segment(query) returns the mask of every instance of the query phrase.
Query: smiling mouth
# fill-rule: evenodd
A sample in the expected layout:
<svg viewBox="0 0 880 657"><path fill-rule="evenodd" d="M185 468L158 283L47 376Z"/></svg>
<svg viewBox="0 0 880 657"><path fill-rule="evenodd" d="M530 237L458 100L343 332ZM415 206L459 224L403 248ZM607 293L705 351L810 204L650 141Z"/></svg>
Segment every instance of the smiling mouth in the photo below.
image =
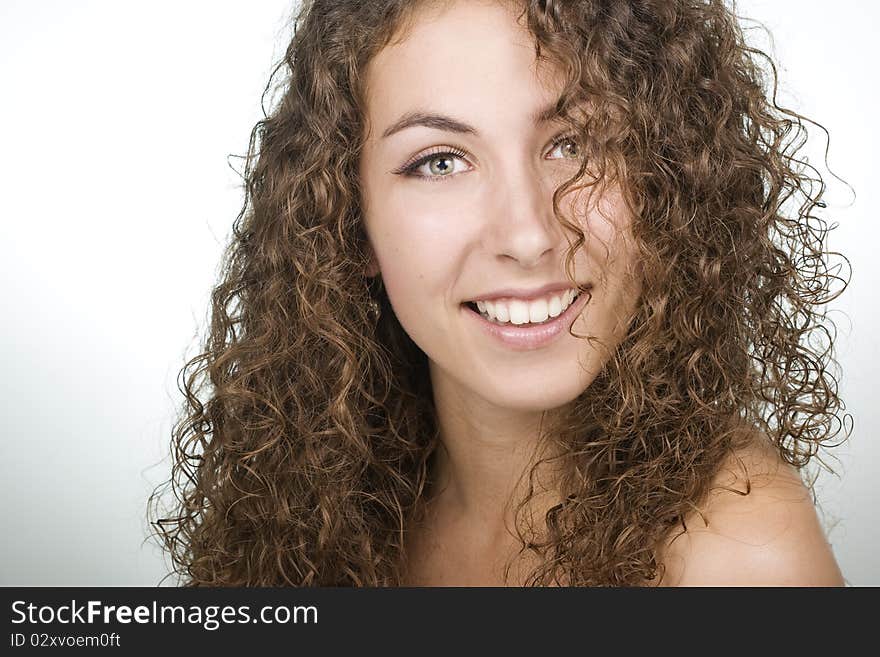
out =
<svg viewBox="0 0 880 657"><path fill-rule="evenodd" d="M468 301L461 304L487 322L502 327L526 329L530 327L540 327L560 319L576 303L585 292L591 297L592 285L582 290L571 289L568 296L562 295L560 304L560 298L555 298L551 303L535 306L529 303L516 300L500 303Z"/></svg>
<svg viewBox="0 0 880 657"><path fill-rule="evenodd" d="M486 311L480 311L475 302L466 302L465 305L472 311L480 316L485 320L501 326L525 327L534 326L540 326L552 322L560 316L553 317L548 315L545 320L538 322L534 322L530 320L525 322L517 323L510 321L501 321L491 316Z"/></svg>
<svg viewBox="0 0 880 657"><path fill-rule="evenodd" d="M528 320L521 306L517 307L515 299L509 302L508 309L513 314L512 321L499 321L496 316L499 311L497 303L492 307L488 301L470 302L462 302L460 306L467 325L472 325L469 318L473 318L473 326L496 346L516 352L528 352L549 347L570 332L572 324L591 301L591 286L581 290L567 305L562 311L554 316L549 316L549 303L546 312L539 303L536 307L529 306ZM552 312L556 313L559 306L554 300ZM536 311L534 317L537 321L545 317L543 321L532 322L532 310ZM504 318L504 307L499 312Z"/></svg>

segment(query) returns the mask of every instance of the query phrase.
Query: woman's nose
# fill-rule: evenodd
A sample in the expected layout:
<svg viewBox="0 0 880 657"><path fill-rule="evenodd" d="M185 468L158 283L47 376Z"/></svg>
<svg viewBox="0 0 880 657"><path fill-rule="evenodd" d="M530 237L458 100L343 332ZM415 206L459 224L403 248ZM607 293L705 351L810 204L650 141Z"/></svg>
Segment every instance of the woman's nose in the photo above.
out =
<svg viewBox="0 0 880 657"><path fill-rule="evenodd" d="M485 233L486 247L499 257L513 259L526 269L535 267L554 250L561 238L560 227L552 212L552 188L537 166L524 162L509 164L498 171L490 190L491 200Z"/></svg>

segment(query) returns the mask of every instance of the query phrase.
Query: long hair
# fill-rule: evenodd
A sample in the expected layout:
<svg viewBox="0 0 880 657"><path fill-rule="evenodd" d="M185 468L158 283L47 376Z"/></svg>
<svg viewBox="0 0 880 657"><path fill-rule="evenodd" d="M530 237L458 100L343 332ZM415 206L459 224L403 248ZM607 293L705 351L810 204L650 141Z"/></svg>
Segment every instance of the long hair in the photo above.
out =
<svg viewBox="0 0 880 657"><path fill-rule="evenodd" d="M557 212L564 193L619 182L632 215L643 288L629 330L593 383L545 427L558 459L560 502L549 509L535 534L521 535L522 550L538 558L526 584L623 585L645 583L663 574L655 548L704 499L721 464L753 431L767 437L786 461L801 469L840 433L843 405L837 394L832 325L823 308L847 283L831 270L826 223L816 216L824 188L820 174L797 158L806 138L805 118L775 103L776 68L762 52L747 46L735 14L722 0L522 0L518 17L534 37L536 56L557 66L567 80L558 107L586 154L579 171L555 191L553 212L572 237L566 267L589 236ZM356 164L365 140L364 69L373 56L396 37L401 39L425 0L308 0L302 5L282 65L282 95L251 135L245 170L246 203L235 224L212 300L210 326L200 354L184 365L179 383L186 402L173 434L173 475L151 498L151 515L182 584L196 586L332 585L385 586L403 582L407 530L425 509L431 459L439 440L426 357L398 323L379 280L366 278L367 253ZM176 494L172 512L160 508L161 492L169 488ZM372 296L382 304L378 324L367 309Z"/></svg>

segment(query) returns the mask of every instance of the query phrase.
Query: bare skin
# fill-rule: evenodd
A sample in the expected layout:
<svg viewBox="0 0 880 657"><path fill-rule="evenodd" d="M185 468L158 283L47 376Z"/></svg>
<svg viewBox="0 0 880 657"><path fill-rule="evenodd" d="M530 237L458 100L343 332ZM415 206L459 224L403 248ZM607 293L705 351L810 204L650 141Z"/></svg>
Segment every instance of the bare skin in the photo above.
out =
<svg viewBox="0 0 880 657"><path fill-rule="evenodd" d="M658 561L665 569L664 575L644 585L657 586L844 586L845 582L820 523L809 492L794 468L780 460L773 449L764 441L756 440L752 445L738 452L725 463L713 483L713 490L701 508L686 518L687 532L677 529L669 534L664 545L657 547ZM424 525L413 532L410 550L411 570L407 584L415 586L518 586L524 584L529 570L536 565L534 558L517 558L518 541L510 534L488 536L484 528L471 524L448 508L437 507ZM509 579L504 579L504 565L512 561Z"/></svg>
<svg viewBox="0 0 880 657"><path fill-rule="evenodd" d="M660 552L667 571L660 584L668 586L844 586L845 582L819 520L809 491L794 468L778 458L776 451L765 441L756 440L752 445L731 457L718 474L708 499L701 509L702 514L695 513L686 519L687 533L674 532Z"/></svg>

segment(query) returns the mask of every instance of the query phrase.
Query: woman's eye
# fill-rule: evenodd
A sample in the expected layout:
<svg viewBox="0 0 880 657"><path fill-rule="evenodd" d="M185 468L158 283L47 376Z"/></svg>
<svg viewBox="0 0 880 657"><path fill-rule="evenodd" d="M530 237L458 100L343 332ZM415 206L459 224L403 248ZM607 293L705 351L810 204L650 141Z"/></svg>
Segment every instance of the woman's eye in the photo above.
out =
<svg viewBox="0 0 880 657"><path fill-rule="evenodd" d="M405 167L399 172L405 175L433 180L450 177L467 169L467 166L456 166L456 163L463 163L464 153L451 151L426 155Z"/></svg>
<svg viewBox="0 0 880 657"><path fill-rule="evenodd" d="M553 145L553 149L551 150L551 154L560 150L562 159L579 159L581 156L580 150L577 141L571 136L566 136L558 139Z"/></svg>

